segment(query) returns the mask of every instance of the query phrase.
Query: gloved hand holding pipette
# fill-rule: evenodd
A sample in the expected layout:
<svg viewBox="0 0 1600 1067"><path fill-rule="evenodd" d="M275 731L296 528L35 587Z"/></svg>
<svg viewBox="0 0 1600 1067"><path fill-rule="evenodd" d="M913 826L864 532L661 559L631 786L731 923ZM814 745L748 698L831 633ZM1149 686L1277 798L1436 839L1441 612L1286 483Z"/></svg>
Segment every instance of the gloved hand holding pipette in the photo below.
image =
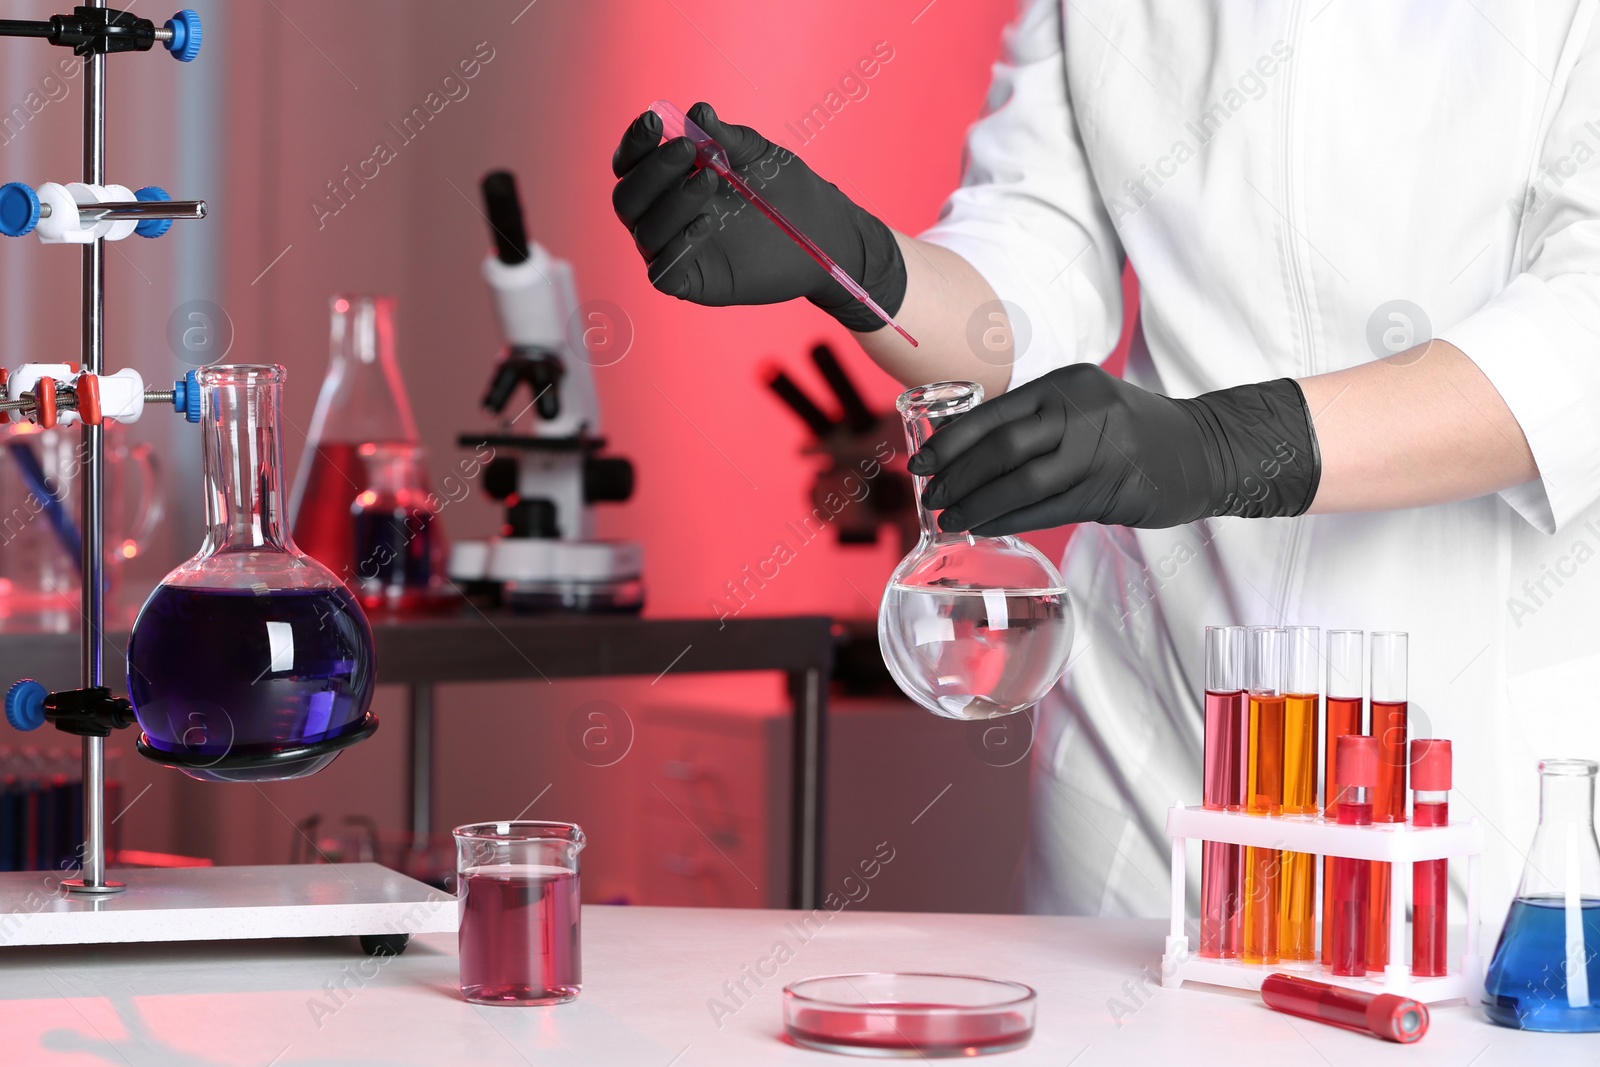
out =
<svg viewBox="0 0 1600 1067"><path fill-rule="evenodd" d="M805 297L851 329L863 333L880 329L885 322L708 166L701 170L694 144L686 137L661 142L664 127L658 115L648 110L630 125L613 156L613 170L619 179L613 194L613 206L648 264L651 282L661 292L704 305L767 304ZM890 316L896 313L907 289L905 264L892 230L810 169L801 159L749 128L723 123L707 103L691 107L688 117L726 150L729 166L864 289Z"/></svg>

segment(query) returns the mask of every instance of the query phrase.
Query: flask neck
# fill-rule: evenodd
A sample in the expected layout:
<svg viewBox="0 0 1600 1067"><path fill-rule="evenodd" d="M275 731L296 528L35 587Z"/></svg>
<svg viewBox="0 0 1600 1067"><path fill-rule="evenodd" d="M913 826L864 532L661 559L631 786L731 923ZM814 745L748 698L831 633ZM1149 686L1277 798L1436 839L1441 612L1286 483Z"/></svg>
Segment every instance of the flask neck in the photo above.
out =
<svg viewBox="0 0 1600 1067"><path fill-rule="evenodd" d="M910 455L915 454L940 427L978 406L983 400L983 388L973 382L940 382L908 390L898 398L896 407L902 418ZM912 475L921 538L923 544L972 543L976 538L969 532L944 532L938 526L937 513L926 506L923 496L928 479Z"/></svg>
<svg viewBox="0 0 1600 1067"><path fill-rule="evenodd" d="M279 412L283 368L269 364L208 367L199 372L206 521L206 536L201 556L227 551L270 550L288 551L292 545L280 517L283 501L282 469L283 465Z"/></svg>
<svg viewBox="0 0 1600 1067"><path fill-rule="evenodd" d="M1592 769L1584 773L1581 766L1587 761L1551 761L1541 763L1540 806L1540 826L1571 825L1594 828L1595 773Z"/></svg>

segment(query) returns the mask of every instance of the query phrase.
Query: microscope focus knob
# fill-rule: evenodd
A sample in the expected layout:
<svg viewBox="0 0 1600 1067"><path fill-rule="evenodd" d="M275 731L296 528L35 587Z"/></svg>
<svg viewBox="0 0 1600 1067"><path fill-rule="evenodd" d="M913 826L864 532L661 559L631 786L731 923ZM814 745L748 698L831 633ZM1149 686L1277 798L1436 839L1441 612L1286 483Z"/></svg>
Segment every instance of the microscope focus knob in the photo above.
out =
<svg viewBox="0 0 1600 1067"><path fill-rule="evenodd" d="M40 202L37 194L33 188L22 182L10 182L0 186L0 234L13 237L26 235L36 227L41 215Z"/></svg>
<svg viewBox="0 0 1600 1067"><path fill-rule="evenodd" d="M33 731L45 723L44 705L48 690L42 684L32 679L24 678L13 684L6 694L4 704L6 721L14 728L20 731Z"/></svg>
<svg viewBox="0 0 1600 1067"><path fill-rule="evenodd" d="M180 11L165 23L165 29L171 31L171 38L165 42L165 46L177 61L189 62L195 59L199 53L202 42L202 27L198 14L192 10L186 9Z"/></svg>

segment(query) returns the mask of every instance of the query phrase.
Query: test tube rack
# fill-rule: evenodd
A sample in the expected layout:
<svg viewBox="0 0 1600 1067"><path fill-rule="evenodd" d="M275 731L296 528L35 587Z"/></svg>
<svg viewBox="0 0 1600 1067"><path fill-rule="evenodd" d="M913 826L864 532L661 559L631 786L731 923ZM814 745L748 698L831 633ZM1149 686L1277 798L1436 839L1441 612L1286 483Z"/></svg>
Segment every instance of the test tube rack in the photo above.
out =
<svg viewBox="0 0 1600 1067"><path fill-rule="evenodd" d="M1475 1001L1482 993L1483 963L1479 943L1479 859L1483 850L1483 830L1475 818L1438 827L1418 827L1405 823L1346 826L1318 816L1260 816L1240 812L1191 807L1178 803L1168 810L1167 832L1172 841L1171 923L1162 960L1161 985L1173 988L1187 982L1256 990L1271 973L1291 973L1366 992L1403 995L1428 1004L1459 1000ZM1362 977L1335 976L1316 961L1284 961L1274 964L1250 964L1237 959L1199 957L1186 932L1187 843L1190 839L1394 864L1389 915L1389 962L1383 971ZM1405 951L1411 863L1438 859L1465 859L1467 867L1467 899L1465 937L1459 968L1439 977L1413 977Z"/></svg>
<svg viewBox="0 0 1600 1067"><path fill-rule="evenodd" d="M455 931L458 913L453 897L378 864L315 864L262 867L204 867L117 872L128 882L110 876L106 866L105 745L114 730L134 723L132 704L104 687L104 421L136 421L150 402L170 403L191 422L199 420L198 387L192 374L169 389L146 389L135 372L105 373L105 241L164 235L175 220L205 218L204 201L175 201L154 185L136 191L106 182L106 62L110 55L163 49L184 64L197 58L203 41L200 20L193 11L180 11L162 26L97 0L86 0L70 12L41 20L0 19L0 36L34 38L71 50L83 60L83 144L85 176L82 182L0 185L0 236L33 235L44 243L82 246L81 364L29 362L12 374L0 367L0 418L27 418L44 428L81 422L82 688L53 694L26 678L6 693L6 719L20 729L36 729L47 721L82 740L84 815L77 878L46 871L0 873L0 946L358 935L368 953L398 953L413 933Z"/></svg>

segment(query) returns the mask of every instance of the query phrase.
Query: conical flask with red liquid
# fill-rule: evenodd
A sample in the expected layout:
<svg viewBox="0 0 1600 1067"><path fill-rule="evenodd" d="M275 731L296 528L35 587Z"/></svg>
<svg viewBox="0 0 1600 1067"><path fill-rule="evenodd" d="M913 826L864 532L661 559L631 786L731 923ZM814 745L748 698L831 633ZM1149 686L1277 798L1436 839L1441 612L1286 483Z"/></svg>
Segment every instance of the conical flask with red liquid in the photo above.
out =
<svg viewBox="0 0 1600 1067"><path fill-rule="evenodd" d="M254 782L304 777L331 763L342 749L371 735L378 722L368 710L375 682L373 642L367 619L349 589L332 571L296 548L282 519L282 450L278 416L284 369L274 365L222 365L199 370L207 537L195 556L168 574L147 600L134 625L127 649L129 695L143 733L137 744L142 755L202 780Z"/></svg>
<svg viewBox="0 0 1600 1067"><path fill-rule="evenodd" d="M414 418L396 358L395 323L396 299L390 296L340 294L331 300L330 364L316 405L290 505L294 541L356 590L367 610L432 608L448 599L444 565L448 549L428 478Z"/></svg>

